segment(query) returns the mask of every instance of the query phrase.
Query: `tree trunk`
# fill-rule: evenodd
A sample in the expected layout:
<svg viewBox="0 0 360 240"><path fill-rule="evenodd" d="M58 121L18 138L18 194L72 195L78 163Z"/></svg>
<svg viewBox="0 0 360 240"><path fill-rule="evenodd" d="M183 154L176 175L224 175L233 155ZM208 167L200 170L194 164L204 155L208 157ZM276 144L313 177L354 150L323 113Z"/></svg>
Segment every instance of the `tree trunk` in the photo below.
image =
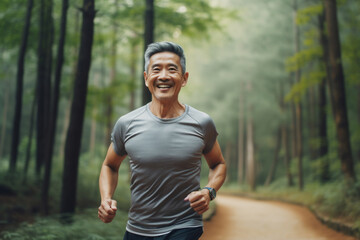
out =
<svg viewBox="0 0 360 240"><path fill-rule="evenodd" d="M301 97L299 96L295 103L296 126L296 133L295 131L296 137L296 148L298 163L298 185L300 190L303 190L304 186L303 179L303 174L302 159L303 155L302 136L302 114ZM295 49L295 53L298 53L300 50L300 39L299 28L296 23L297 11L297 0L294 0L294 27ZM299 83L301 79L301 73L299 68L295 73L295 83Z"/></svg>
<svg viewBox="0 0 360 240"><path fill-rule="evenodd" d="M137 49L137 45L135 41L134 40L131 44L131 51L130 56L131 54L130 63L130 77L131 81L130 90L130 97L129 110L131 111L135 109L135 96L136 84L137 60L137 53L138 53Z"/></svg>
<svg viewBox="0 0 360 240"><path fill-rule="evenodd" d="M330 78L328 60L328 48L327 44L328 44L325 33L325 18L323 13L319 17L319 24L320 38L319 40L323 50L323 55L321 60L324 64L324 69L326 73L326 77L323 79L319 85L319 114L318 112L319 122L318 124L319 128L319 133L318 131L320 143L319 154L319 158L321 158L321 167L320 182L327 182L330 178L330 162L328 156L328 145L327 122L327 113L326 109L327 105L326 86L326 83L330 83Z"/></svg>
<svg viewBox="0 0 360 240"><path fill-rule="evenodd" d="M256 173L255 154L254 133L254 125L252 117L252 104L250 103L248 104L247 115L247 129L246 150L247 148L246 155L247 176L247 180L249 184L252 191L256 191ZM248 92L250 93L252 88L250 83L248 83Z"/></svg>
<svg viewBox="0 0 360 240"><path fill-rule="evenodd" d="M326 81L327 80L323 79L320 84L319 89L319 129L318 131L320 143L319 154L319 158L321 158L321 168L320 181L323 182L327 182L330 178L330 164L328 156L327 127L326 99Z"/></svg>
<svg viewBox="0 0 360 240"><path fill-rule="evenodd" d="M74 213L76 205L76 198L78 167L81 143L82 130L84 119L89 72L91 63L91 58L93 38L94 32L95 4L94 0L84 0L82 9L83 19L81 33L81 42L79 52L79 56L74 89L74 94L73 92L74 99L72 103L70 121L65 147L65 154L62 187L60 213Z"/></svg>
<svg viewBox="0 0 360 240"><path fill-rule="evenodd" d="M65 146L67 131L69 126L70 118L70 114L73 96L71 91L67 97L66 95L66 106L64 112L65 112L64 117L63 124L61 132L59 148L59 157L62 158L64 157ZM81 19L80 11L76 11L75 13L75 17L74 21L75 21L73 33L79 33L81 28ZM77 40L75 47L72 49L71 54L71 59L77 59L79 50L79 44ZM70 79L75 79L77 68L78 62L74 61L72 66L71 75Z"/></svg>
<svg viewBox="0 0 360 240"><path fill-rule="evenodd" d="M69 6L68 0L63 0L61 21L60 28L60 33L58 46L57 57L57 63L55 71L55 80L54 84L53 95L51 103L51 111L49 125L47 140L48 141L47 146L48 146L45 150L45 170L43 183L42 194L42 209L45 214L49 214L49 189L51 178L51 173L52 159L55 140L56 132L56 125L57 121L59 100L60 92L60 87L62 72L62 68L64 60L64 51L66 35L67 15L68 6Z"/></svg>
<svg viewBox="0 0 360 240"><path fill-rule="evenodd" d="M243 95L244 91L239 92L239 111L238 118L239 116L238 123L238 177L238 183L240 186L243 182L244 176L244 127L245 123L244 114L244 105L245 105L244 101L244 97ZM242 86L243 84L240 85Z"/></svg>
<svg viewBox="0 0 360 240"><path fill-rule="evenodd" d="M233 174L233 171L230 170L234 169L234 162L233 162L231 157L232 149L232 145L231 141L227 141L226 144L225 152L224 157L226 159L227 163L227 167L230 171L227 172L227 176L226 180L227 182L231 182Z"/></svg>
<svg viewBox="0 0 360 240"><path fill-rule="evenodd" d="M358 124L360 124L360 85L358 85L357 88L358 95L357 96L357 101L358 103L357 102L358 112L357 110L358 114ZM358 156L358 162L360 162L360 149L358 145L357 158Z"/></svg>
<svg viewBox="0 0 360 240"><path fill-rule="evenodd" d="M114 84L115 84L116 78L117 72L116 74L117 52L117 27L115 23L114 22L113 28L112 43L111 47L110 60L110 72L109 89L112 89ZM113 126L113 116L114 102L112 94L107 94L106 97L107 104L106 105L106 144L108 147L111 143L111 134Z"/></svg>
<svg viewBox="0 0 360 240"><path fill-rule="evenodd" d="M2 114L1 128L0 141L0 159L4 158L3 157L3 152L5 144L6 129L8 118L8 109L9 105L10 91L8 90L9 91L5 91L4 100L3 110L1 114ZM7 84L9 83L9 80L6 80Z"/></svg>
<svg viewBox="0 0 360 240"><path fill-rule="evenodd" d="M282 145L284 149L284 160L286 172L287 181L287 185L290 187L294 185L291 170L291 162L289 145L288 140L288 130L285 124L283 124L282 127Z"/></svg>
<svg viewBox="0 0 360 240"><path fill-rule="evenodd" d="M297 139L298 165L298 186L300 190L303 190L304 186L303 177L303 172L302 159L303 155L302 136L302 109L301 104L300 102L296 104L296 114L298 125L297 123L296 132Z"/></svg>
<svg viewBox="0 0 360 240"><path fill-rule="evenodd" d="M95 153L96 139L96 134L97 124L96 117L98 113L97 113L98 111L96 107L92 110L91 126L90 131L90 139L89 150L91 154L93 154Z"/></svg>
<svg viewBox="0 0 360 240"><path fill-rule="evenodd" d="M20 138L21 117L22 109L23 82L24 71L25 65L25 58L30 27L31 20L31 16L33 4L33 0L28 0L27 11L26 16L25 23L22 35L22 40L19 51L19 55L17 64L16 87L15 109L13 123L14 121L13 127L11 151L10 161L9 168L10 172L15 172L16 168L18 149Z"/></svg>
<svg viewBox="0 0 360 240"><path fill-rule="evenodd" d="M24 177L23 175L24 182L26 182L29 165L31 157L31 151L33 139L34 126L35 114L37 98L36 92L35 94L31 109L30 123L29 134L29 141L27 147L25 160L24 171Z"/></svg>
<svg viewBox="0 0 360 240"><path fill-rule="evenodd" d="M345 80L343 72L341 57L341 50L338 27L337 12L336 0L325 0L325 13L329 44L329 61L331 69L331 76L330 80L332 83L331 89L334 99L334 108L336 129L339 147L339 155L341 162L341 168L347 182L352 184L356 179L350 141L349 128L347 112L346 96L345 89Z"/></svg>
<svg viewBox="0 0 360 240"><path fill-rule="evenodd" d="M316 104L315 97L316 99L315 88L313 87L309 87L307 93L307 108L306 106L307 112L307 125L309 130L308 137L309 139L308 144L310 156L310 160L314 160L318 158L318 149L314 141L316 141L317 137L318 137L317 130L318 129L316 123Z"/></svg>
<svg viewBox="0 0 360 240"><path fill-rule="evenodd" d="M52 24L52 1L41 0L40 13L40 26L39 37L38 54L37 77L37 92L38 96L37 111L37 153L36 170L37 176L40 176L41 169L45 161L45 156L48 142L47 135L49 124L51 94L51 76L52 54L53 27Z"/></svg>
<svg viewBox="0 0 360 240"><path fill-rule="evenodd" d="M277 138L276 143L275 151L274 156L274 158L268 175L265 184L265 186L269 186L275 175L277 165L279 157L279 153L281 148L281 143L282 129L283 128L279 127L276 138Z"/></svg>
<svg viewBox="0 0 360 240"><path fill-rule="evenodd" d="M286 173L288 187L293 186L293 180L291 172L291 164L290 149L289 140L288 142L289 137L289 133L286 120L285 122L284 120L281 125L281 136L282 142L281 144L284 150L284 162ZM285 120L286 111L290 108L286 108L286 106L284 100L284 84L281 84L280 89L280 107L282 114Z"/></svg>
<svg viewBox="0 0 360 240"><path fill-rule="evenodd" d="M72 103L72 99L71 98L67 98L69 99L66 99L66 104L64 116L63 125L60 138L59 155L60 158L64 158L65 146L67 131L69 126L70 118L71 107Z"/></svg>
<svg viewBox="0 0 360 240"><path fill-rule="evenodd" d="M154 0L146 0L145 19L145 25L144 44L144 53L148 45L154 42ZM147 87L146 88L144 77L143 80L143 84L142 82L143 90L143 105L144 105L149 102L150 102L152 97L150 92Z"/></svg>

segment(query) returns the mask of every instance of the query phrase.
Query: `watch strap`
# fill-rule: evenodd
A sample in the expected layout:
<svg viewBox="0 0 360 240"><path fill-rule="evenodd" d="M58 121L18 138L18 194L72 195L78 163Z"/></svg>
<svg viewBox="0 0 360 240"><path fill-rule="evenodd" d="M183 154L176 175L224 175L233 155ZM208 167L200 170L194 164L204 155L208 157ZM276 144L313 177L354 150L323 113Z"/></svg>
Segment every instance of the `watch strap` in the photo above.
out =
<svg viewBox="0 0 360 240"><path fill-rule="evenodd" d="M216 195L216 192L214 188L209 187L205 187L202 189L206 189L210 191L209 192L210 200L211 200L215 199Z"/></svg>

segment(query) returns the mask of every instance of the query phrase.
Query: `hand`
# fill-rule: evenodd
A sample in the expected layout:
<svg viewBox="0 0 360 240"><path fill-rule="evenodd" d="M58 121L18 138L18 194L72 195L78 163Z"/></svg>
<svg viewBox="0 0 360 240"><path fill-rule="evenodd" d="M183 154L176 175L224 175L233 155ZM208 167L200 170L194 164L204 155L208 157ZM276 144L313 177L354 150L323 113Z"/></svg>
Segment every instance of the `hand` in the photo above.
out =
<svg viewBox="0 0 360 240"><path fill-rule="evenodd" d="M112 221L114 218L116 214L117 206L116 208L117 202L114 200L110 199L106 199L101 202L101 204L98 209L98 216L104 223L108 223Z"/></svg>
<svg viewBox="0 0 360 240"><path fill-rule="evenodd" d="M190 203L190 206L200 215L207 211L209 208L210 199L209 192L207 189L203 189L201 190L192 192L183 200L191 202Z"/></svg>

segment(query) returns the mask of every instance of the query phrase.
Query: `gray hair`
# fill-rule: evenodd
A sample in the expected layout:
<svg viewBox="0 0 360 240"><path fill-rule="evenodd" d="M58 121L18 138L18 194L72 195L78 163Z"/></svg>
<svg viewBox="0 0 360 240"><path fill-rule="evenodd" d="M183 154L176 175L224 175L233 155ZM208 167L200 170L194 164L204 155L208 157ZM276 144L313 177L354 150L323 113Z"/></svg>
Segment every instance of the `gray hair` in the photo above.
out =
<svg viewBox="0 0 360 240"><path fill-rule="evenodd" d="M180 45L171 42L167 42L163 41L165 42L157 42L149 44L144 54L145 62L144 70L147 72L151 56L157 53L164 52L170 52L174 53L180 57L180 62L182 69L182 73L183 75L186 71L186 60L183 49Z"/></svg>

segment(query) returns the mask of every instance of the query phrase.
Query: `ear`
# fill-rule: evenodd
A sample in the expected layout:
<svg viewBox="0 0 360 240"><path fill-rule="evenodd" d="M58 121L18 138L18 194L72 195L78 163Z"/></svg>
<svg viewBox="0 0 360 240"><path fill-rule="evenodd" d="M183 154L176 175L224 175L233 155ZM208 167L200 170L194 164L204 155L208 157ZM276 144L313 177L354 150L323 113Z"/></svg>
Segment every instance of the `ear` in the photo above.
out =
<svg viewBox="0 0 360 240"><path fill-rule="evenodd" d="M147 74L145 70L144 73L144 79L146 87L148 87L147 78Z"/></svg>
<svg viewBox="0 0 360 240"><path fill-rule="evenodd" d="M189 75L188 71L187 73L186 71L183 76L182 88L183 87L185 87L187 83Z"/></svg>

